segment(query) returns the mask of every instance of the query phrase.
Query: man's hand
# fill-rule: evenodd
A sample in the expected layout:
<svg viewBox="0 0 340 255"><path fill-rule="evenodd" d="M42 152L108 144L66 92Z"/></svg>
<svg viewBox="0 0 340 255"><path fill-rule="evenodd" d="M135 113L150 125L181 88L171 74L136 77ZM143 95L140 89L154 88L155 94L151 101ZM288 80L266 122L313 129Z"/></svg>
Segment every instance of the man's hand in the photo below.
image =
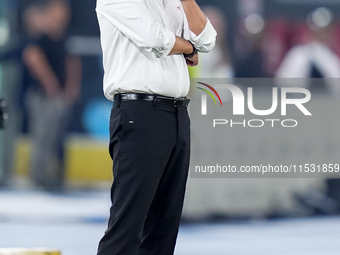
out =
<svg viewBox="0 0 340 255"><path fill-rule="evenodd" d="M188 66L197 66L199 62L199 55L197 52L192 58L188 59L186 59L186 62Z"/></svg>
<svg viewBox="0 0 340 255"><path fill-rule="evenodd" d="M37 80L45 91L48 97L53 97L59 93L61 86L58 79L56 74L53 70L46 55L43 50L39 47L34 45L29 45L24 49L23 54L23 59L24 63L30 72L33 77Z"/></svg>

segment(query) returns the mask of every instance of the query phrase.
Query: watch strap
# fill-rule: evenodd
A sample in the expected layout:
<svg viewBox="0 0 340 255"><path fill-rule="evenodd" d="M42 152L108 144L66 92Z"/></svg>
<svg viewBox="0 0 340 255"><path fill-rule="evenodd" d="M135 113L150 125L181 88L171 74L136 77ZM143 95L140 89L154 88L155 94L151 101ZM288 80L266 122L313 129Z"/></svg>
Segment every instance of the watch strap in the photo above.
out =
<svg viewBox="0 0 340 255"><path fill-rule="evenodd" d="M186 59L190 59L191 58L198 53L198 51L195 47L193 43L190 41L188 42L192 45L193 49L193 52L189 54L187 54L183 53L184 58Z"/></svg>

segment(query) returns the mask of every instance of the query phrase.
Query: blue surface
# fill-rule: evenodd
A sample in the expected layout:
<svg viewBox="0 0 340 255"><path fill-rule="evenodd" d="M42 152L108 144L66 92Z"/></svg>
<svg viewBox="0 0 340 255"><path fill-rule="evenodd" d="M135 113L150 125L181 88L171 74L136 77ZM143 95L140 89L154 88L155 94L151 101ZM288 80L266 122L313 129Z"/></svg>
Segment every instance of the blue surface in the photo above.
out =
<svg viewBox="0 0 340 255"><path fill-rule="evenodd" d="M62 250L62 255L96 255L97 244L105 230L108 209L110 204L106 190L98 192L73 193L57 196L39 192L27 191L0 191L0 198L1 203L0 210L0 247L43 247ZM340 255L340 217L324 217L322 218L294 219L270 221L249 221L242 224L217 224L183 225L180 229L175 255Z"/></svg>

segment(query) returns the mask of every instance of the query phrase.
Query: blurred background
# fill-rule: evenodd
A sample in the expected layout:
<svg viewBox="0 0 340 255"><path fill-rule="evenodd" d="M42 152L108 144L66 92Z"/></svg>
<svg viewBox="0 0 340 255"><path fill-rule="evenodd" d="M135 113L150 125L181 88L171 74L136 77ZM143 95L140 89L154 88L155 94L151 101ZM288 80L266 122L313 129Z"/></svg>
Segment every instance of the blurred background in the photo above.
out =
<svg viewBox="0 0 340 255"><path fill-rule="evenodd" d="M0 125L0 162L0 247L47 247L61 249L64 254L94 254L97 244L105 229L109 206L109 189L112 178L111 170L112 164L107 150L108 136L108 121L112 103L103 98L102 79L103 74L99 32L95 11L95 0L50 1L49 5L42 0L0 0L0 99L4 99L0 113L4 112ZM340 182L336 179L287 179L246 179L223 180L190 178L176 254L278 254L339 254L340 220ZM337 113L340 72L340 0L231 0L227 1L209 0L197 0L217 30L218 36L216 48L210 54L201 54L200 66L190 69L192 78L313 78L318 82L300 83L315 95L322 95L325 101L334 100L334 104L328 105ZM340 150L337 126L333 126L331 133L325 138L336 159ZM36 82L55 85L37 87ZM304 149L314 144L306 143ZM193 153L200 154L193 147Z"/></svg>

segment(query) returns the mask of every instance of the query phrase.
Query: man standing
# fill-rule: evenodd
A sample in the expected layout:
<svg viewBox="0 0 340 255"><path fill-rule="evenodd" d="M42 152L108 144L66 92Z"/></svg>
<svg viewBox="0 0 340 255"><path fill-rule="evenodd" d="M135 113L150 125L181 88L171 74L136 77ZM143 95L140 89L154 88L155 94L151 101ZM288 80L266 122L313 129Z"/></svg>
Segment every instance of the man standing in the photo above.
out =
<svg viewBox="0 0 340 255"><path fill-rule="evenodd" d="M81 79L81 63L80 58L67 52L66 45L66 34L71 14L68 3L64 0L47 0L43 1L34 2L30 8L25 12L25 17L27 33L31 39L27 44L22 53L23 62L27 70L27 76L25 77L29 86L27 94L27 103L29 114L30 131L32 138L31 174L35 185L44 189L54 191L61 191L64 187L65 175L64 162L64 151L65 135L71 116L73 106L79 95Z"/></svg>
<svg viewBox="0 0 340 255"><path fill-rule="evenodd" d="M215 46L216 33L211 24L194 0L97 0L97 14L101 32L101 40L105 73L104 78L104 93L107 98L114 101L110 119L110 154L113 160L113 170L114 180L111 190L112 206L107 230L99 244L98 255L168 255L173 254L176 241L182 208L189 165L190 149L190 122L187 111L189 101L186 97L190 84L187 65L198 65L198 51L207 52Z"/></svg>

